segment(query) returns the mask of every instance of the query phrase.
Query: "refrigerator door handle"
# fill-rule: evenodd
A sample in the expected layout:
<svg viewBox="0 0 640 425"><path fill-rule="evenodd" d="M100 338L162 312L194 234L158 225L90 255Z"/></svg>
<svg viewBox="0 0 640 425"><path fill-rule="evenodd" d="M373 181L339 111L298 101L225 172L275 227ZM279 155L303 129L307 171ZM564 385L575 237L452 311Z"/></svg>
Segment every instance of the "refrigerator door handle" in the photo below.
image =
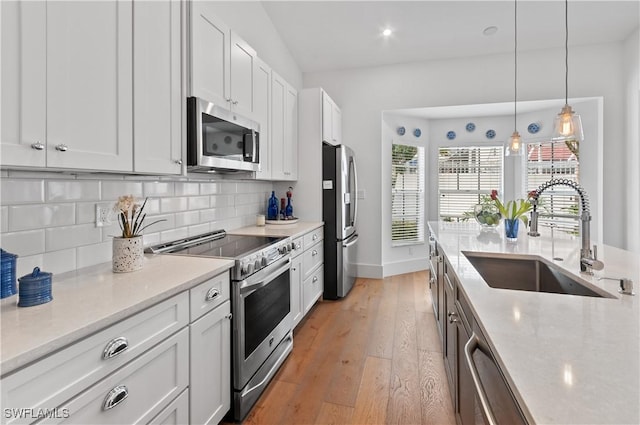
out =
<svg viewBox="0 0 640 425"><path fill-rule="evenodd" d="M353 214L352 227L356 227L357 214L358 204L358 181L357 170L355 160L352 156L350 163L352 164L353 168L354 184L354 188L355 192L353 198L353 206L354 204L353 212L354 210Z"/></svg>
<svg viewBox="0 0 640 425"><path fill-rule="evenodd" d="M354 236L350 238L349 242L343 244L343 248L347 248L355 244L358 240L358 236L356 233Z"/></svg>

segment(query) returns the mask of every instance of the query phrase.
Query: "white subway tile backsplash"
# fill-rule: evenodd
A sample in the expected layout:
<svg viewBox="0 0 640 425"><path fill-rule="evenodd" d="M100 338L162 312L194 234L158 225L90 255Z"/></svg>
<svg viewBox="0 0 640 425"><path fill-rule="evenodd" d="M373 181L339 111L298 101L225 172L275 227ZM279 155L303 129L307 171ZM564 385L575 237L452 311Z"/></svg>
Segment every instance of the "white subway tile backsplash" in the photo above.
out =
<svg viewBox="0 0 640 425"><path fill-rule="evenodd" d="M37 254L39 255L25 256L21 256L17 258L16 267L16 278L19 278L25 275L33 273L32 272L35 266L45 271L50 272L50 270L46 270L43 266L44 264L43 262L44 254Z"/></svg>
<svg viewBox="0 0 640 425"><path fill-rule="evenodd" d="M178 198L164 198L160 199L160 211L163 213L167 213L180 211L184 211L188 209L188 198L184 197L180 197Z"/></svg>
<svg viewBox="0 0 640 425"><path fill-rule="evenodd" d="M71 225L75 223L75 204L40 204L38 205L27 205L9 206L9 231L14 231L34 229L55 226Z"/></svg>
<svg viewBox="0 0 640 425"><path fill-rule="evenodd" d="M229 194L236 194L237 192L237 187L236 183L232 182L225 182L225 183L221 185L221 189L222 193Z"/></svg>
<svg viewBox="0 0 640 425"><path fill-rule="evenodd" d="M173 230L162 231L160 235L160 242L166 242L178 239L186 238L189 234L188 233L188 227L180 227L182 228L171 229Z"/></svg>
<svg viewBox="0 0 640 425"><path fill-rule="evenodd" d="M9 205L31 203L40 203L44 202L44 181L39 179L3 179L0 183L0 203L3 205Z"/></svg>
<svg viewBox="0 0 640 425"><path fill-rule="evenodd" d="M204 183L200 183L200 194L205 195L220 193L222 192L222 191L221 187L222 183L211 182L208 182Z"/></svg>
<svg viewBox="0 0 640 425"><path fill-rule="evenodd" d="M210 206L213 208L229 207L234 206L235 200L234 195L210 195Z"/></svg>
<svg viewBox="0 0 640 425"><path fill-rule="evenodd" d="M7 206L3 206L1 207L0 208L0 233L4 233L8 231L8 208Z"/></svg>
<svg viewBox="0 0 640 425"><path fill-rule="evenodd" d="M54 274L53 279L53 285L55 285L55 274L71 271L76 269L76 248L49 252L43 254L43 260L41 268L43 270ZM51 288L54 291L53 296L55 299L55 286Z"/></svg>
<svg viewBox="0 0 640 425"><path fill-rule="evenodd" d="M235 198L235 205L237 206L241 205L254 204L261 203L262 201L262 194L249 193L247 194L238 194Z"/></svg>
<svg viewBox="0 0 640 425"><path fill-rule="evenodd" d="M160 209L160 199L154 199L148 198L144 209L144 213L149 214L158 214L161 212Z"/></svg>
<svg viewBox="0 0 640 425"><path fill-rule="evenodd" d="M117 237L122 236L122 231L118 223L115 222L110 225L99 228L101 232L101 241L110 241L113 237Z"/></svg>
<svg viewBox="0 0 640 425"><path fill-rule="evenodd" d="M38 229L38 230L4 233L2 236L1 244L3 249L19 256L26 256L38 254L45 252L45 233L43 229Z"/></svg>
<svg viewBox="0 0 640 425"><path fill-rule="evenodd" d="M174 182L163 182L155 181L153 182L145 182L143 186L144 190L144 197L149 197L174 196Z"/></svg>
<svg viewBox="0 0 640 425"><path fill-rule="evenodd" d="M112 258L112 241L78 247L76 255L77 255L76 262L77 268L81 268L96 265L101 263L110 262Z"/></svg>
<svg viewBox="0 0 640 425"><path fill-rule="evenodd" d="M95 223L96 217L96 202L91 202L87 203L76 203L76 219L75 224L82 224ZM115 215L114 218L115 221Z"/></svg>
<svg viewBox="0 0 640 425"><path fill-rule="evenodd" d="M174 214L166 214L162 215L147 216L144 222L144 226L148 225L155 222L159 220L163 220L152 225L148 227L147 232L159 232L163 231L170 230L176 227L175 222L175 218Z"/></svg>
<svg viewBox="0 0 640 425"><path fill-rule="evenodd" d="M200 222L200 215L198 211L189 211L185 212L175 213L175 223L176 227L180 227L199 224Z"/></svg>
<svg viewBox="0 0 640 425"><path fill-rule="evenodd" d="M90 224L86 225L55 227L46 229L46 251L53 251L93 244L100 243L102 239L101 234L101 229L94 226Z"/></svg>
<svg viewBox="0 0 640 425"><path fill-rule="evenodd" d="M100 200L100 181L73 180L71 181L46 181L46 198L47 202L76 201Z"/></svg>
<svg viewBox="0 0 640 425"><path fill-rule="evenodd" d="M194 196L188 198L188 209L191 210L205 209L210 207L210 197L208 196Z"/></svg>
<svg viewBox="0 0 640 425"><path fill-rule="evenodd" d="M175 194L178 196L188 196L199 195L200 185L196 182L175 182Z"/></svg>
<svg viewBox="0 0 640 425"><path fill-rule="evenodd" d="M131 195L137 198L143 197L143 188L141 182L119 181L102 181L102 200L109 201L116 201L120 196Z"/></svg>
<svg viewBox="0 0 640 425"><path fill-rule="evenodd" d="M201 224L188 227L188 236L193 236L209 232L210 230L210 225L207 223L203 223L205 224Z"/></svg>
<svg viewBox="0 0 640 425"><path fill-rule="evenodd" d="M146 247L153 245L159 244L160 242L160 232L156 232L158 233L148 233L150 234L145 233L143 237L143 245Z"/></svg>

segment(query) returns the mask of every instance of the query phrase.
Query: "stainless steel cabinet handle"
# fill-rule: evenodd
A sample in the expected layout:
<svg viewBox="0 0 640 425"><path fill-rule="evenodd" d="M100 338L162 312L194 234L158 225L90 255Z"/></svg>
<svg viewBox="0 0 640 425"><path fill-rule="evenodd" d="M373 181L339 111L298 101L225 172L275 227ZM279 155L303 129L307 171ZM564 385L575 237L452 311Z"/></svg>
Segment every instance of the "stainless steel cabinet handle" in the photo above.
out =
<svg viewBox="0 0 640 425"><path fill-rule="evenodd" d="M476 394L479 400L485 417L489 425L496 425L496 420L490 408L486 394L480 380L478 372L472 358L473 351L481 345L481 342L478 337L474 332L464 347L466 361L472 376L473 382L476 389Z"/></svg>
<svg viewBox="0 0 640 425"><path fill-rule="evenodd" d="M37 150L44 150L44 144L42 144L42 143L38 141L32 144L31 143L31 148Z"/></svg>
<svg viewBox="0 0 640 425"><path fill-rule="evenodd" d="M313 283L314 281L314 283L318 281L318 280L317 276L314 276L312 280Z"/></svg>
<svg viewBox="0 0 640 425"><path fill-rule="evenodd" d="M180 165L184 164L183 163L182 159L178 159L174 161L176 164Z"/></svg>
<svg viewBox="0 0 640 425"><path fill-rule="evenodd" d="M216 298L220 293L218 289L214 287L209 289L206 295L206 301L210 301Z"/></svg>
<svg viewBox="0 0 640 425"><path fill-rule="evenodd" d="M316 256L318 254L317 250L313 250L312 252L312 256Z"/></svg>
<svg viewBox="0 0 640 425"><path fill-rule="evenodd" d="M115 407L124 401L128 396L128 391L127 386L121 385L113 388L107 395L104 400L102 408L105 412L106 411Z"/></svg>
<svg viewBox="0 0 640 425"><path fill-rule="evenodd" d="M318 235L316 234L315 233L312 237L312 241L313 239L314 241L318 239Z"/></svg>
<svg viewBox="0 0 640 425"><path fill-rule="evenodd" d="M128 342L127 338L123 337L119 337L112 340L108 343L103 351L103 359L106 360L115 357L120 354L124 352L128 347Z"/></svg>
<svg viewBox="0 0 640 425"><path fill-rule="evenodd" d="M65 144L59 144L55 146L55 149L61 152L66 152L68 150L68 146Z"/></svg>
<svg viewBox="0 0 640 425"><path fill-rule="evenodd" d="M450 312L448 313L449 323L453 323L458 322L457 315L458 317L457 313L453 312Z"/></svg>
<svg viewBox="0 0 640 425"><path fill-rule="evenodd" d="M233 100L230 98L225 98L226 103L227 102L231 102Z"/></svg>
<svg viewBox="0 0 640 425"><path fill-rule="evenodd" d="M238 103L238 101L236 100L234 101L232 101L233 106L234 105L237 105Z"/></svg>

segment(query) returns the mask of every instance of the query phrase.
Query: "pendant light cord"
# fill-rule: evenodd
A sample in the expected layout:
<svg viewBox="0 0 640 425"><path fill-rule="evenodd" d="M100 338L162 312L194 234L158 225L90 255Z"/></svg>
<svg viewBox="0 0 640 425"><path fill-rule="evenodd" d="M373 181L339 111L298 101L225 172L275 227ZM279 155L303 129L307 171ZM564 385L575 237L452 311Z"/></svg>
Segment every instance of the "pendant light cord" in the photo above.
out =
<svg viewBox="0 0 640 425"><path fill-rule="evenodd" d="M565 105L569 104L568 103L568 0L565 0Z"/></svg>
<svg viewBox="0 0 640 425"><path fill-rule="evenodd" d="M514 131L516 131L517 123L517 63L517 0L514 0Z"/></svg>

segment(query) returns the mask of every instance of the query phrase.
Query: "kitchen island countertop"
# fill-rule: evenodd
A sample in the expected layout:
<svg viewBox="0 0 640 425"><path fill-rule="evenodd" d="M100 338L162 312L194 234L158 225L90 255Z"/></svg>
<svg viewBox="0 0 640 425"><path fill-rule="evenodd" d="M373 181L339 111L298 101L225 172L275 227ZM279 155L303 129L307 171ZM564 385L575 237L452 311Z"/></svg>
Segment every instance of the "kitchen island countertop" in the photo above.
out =
<svg viewBox="0 0 640 425"><path fill-rule="evenodd" d="M639 424L640 418L640 297L618 294L618 281L597 279L603 276L633 279L635 293L640 292L640 255L598 243L599 258L606 267L592 276L579 273L580 239L557 231L553 239L547 234L536 238L528 236L522 228L516 244L505 241L503 226L492 232L483 232L476 223L429 222L429 226L441 249L448 259L494 354L528 419L539 424ZM563 269L584 283L608 292L613 298L602 298L490 288L464 255L466 251L490 253L499 256L535 257Z"/></svg>
<svg viewBox="0 0 640 425"><path fill-rule="evenodd" d="M111 262L75 271L53 276L52 291L53 301L32 307L17 307L17 295L3 299L0 305L1 336L0 359L0 372L3 376L29 363L94 333L190 288L231 268L235 264L232 260L170 255L145 255L143 270L126 273L112 273Z"/></svg>

